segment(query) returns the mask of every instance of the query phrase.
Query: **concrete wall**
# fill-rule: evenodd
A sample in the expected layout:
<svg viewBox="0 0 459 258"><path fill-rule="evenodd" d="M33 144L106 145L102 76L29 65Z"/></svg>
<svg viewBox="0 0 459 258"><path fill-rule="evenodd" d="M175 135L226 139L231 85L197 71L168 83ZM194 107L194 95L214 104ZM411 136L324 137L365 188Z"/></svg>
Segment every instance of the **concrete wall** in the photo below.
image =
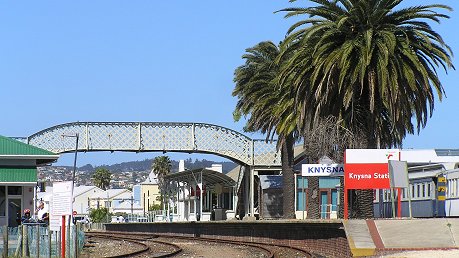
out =
<svg viewBox="0 0 459 258"><path fill-rule="evenodd" d="M237 240L235 241L265 243L286 245L298 247L328 257L350 257L351 255L348 243L345 234L342 223L312 222L301 222L293 221L289 222L273 221L268 222L262 221L249 222L243 221L232 221L228 222L193 222L161 223L133 223L105 224L106 230L111 231L144 232L148 232L167 235L191 236L218 239Z"/></svg>

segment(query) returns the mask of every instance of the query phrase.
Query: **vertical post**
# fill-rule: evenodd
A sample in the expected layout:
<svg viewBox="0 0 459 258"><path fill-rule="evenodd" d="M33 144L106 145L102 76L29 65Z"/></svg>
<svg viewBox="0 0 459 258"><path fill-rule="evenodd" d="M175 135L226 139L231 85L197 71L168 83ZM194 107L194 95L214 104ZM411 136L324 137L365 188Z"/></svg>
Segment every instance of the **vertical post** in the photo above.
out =
<svg viewBox="0 0 459 258"><path fill-rule="evenodd" d="M61 231L61 257L64 258L66 257L66 229L65 220L65 216L62 216Z"/></svg>
<svg viewBox="0 0 459 258"><path fill-rule="evenodd" d="M397 188L397 196L398 194L397 203L397 209L398 207L397 213L397 217L400 218L402 217L402 213L401 198L401 189L399 188Z"/></svg>
<svg viewBox="0 0 459 258"><path fill-rule="evenodd" d="M245 173L244 177L245 177L244 193L243 197L244 199L244 209L245 217L249 216L250 210L250 174L251 168L247 168L249 169L245 169L244 173Z"/></svg>
<svg viewBox="0 0 459 258"><path fill-rule="evenodd" d="M85 145L87 152L89 149L89 127L88 123L86 123L85 128L85 144L86 146Z"/></svg>
<svg viewBox="0 0 459 258"><path fill-rule="evenodd" d="M74 235L73 233L74 239L74 258L78 258L78 227L79 229L78 225L81 223L75 223L73 229L74 227Z"/></svg>
<svg viewBox="0 0 459 258"><path fill-rule="evenodd" d="M47 229L48 233L48 258L51 258L52 252L52 232L49 227L49 225ZM57 250L56 253L57 254L58 254ZM56 236L57 238L57 233Z"/></svg>
<svg viewBox="0 0 459 258"><path fill-rule="evenodd" d="M22 232L23 228L20 224L18 227L18 239L16 248L15 252L14 257L19 257L22 251L21 248L22 250L22 240L23 242Z"/></svg>
<svg viewBox="0 0 459 258"><path fill-rule="evenodd" d="M407 193L408 197L409 209L409 216L411 220L412 217L412 210L411 197L412 193L411 192L411 188L410 184L408 184Z"/></svg>
<svg viewBox="0 0 459 258"><path fill-rule="evenodd" d="M252 138L251 145L251 153L252 151L251 155L252 153L251 157L252 155L251 165L254 166L255 164L255 154L254 145L254 141Z"/></svg>
<svg viewBox="0 0 459 258"><path fill-rule="evenodd" d="M40 256L40 226L38 225L36 225L36 248L37 258L41 257Z"/></svg>
<svg viewBox="0 0 459 258"><path fill-rule="evenodd" d="M201 181L200 190L200 212L199 210L200 214L199 212L200 216L200 221L202 218L202 210L203 210L202 208L203 200L202 200L204 187L203 183L202 170L201 171L200 183Z"/></svg>
<svg viewBox="0 0 459 258"><path fill-rule="evenodd" d="M2 257L7 258L8 256L8 226L6 225L4 226L3 227L3 250Z"/></svg>
<svg viewBox="0 0 459 258"><path fill-rule="evenodd" d="M304 183L304 176L300 177L302 178L302 186L303 202L303 221L305 218L306 202L305 184Z"/></svg>
<svg viewBox="0 0 459 258"><path fill-rule="evenodd" d="M395 218L396 217L395 206L395 195L394 197L395 193L395 188L392 188L391 186L390 191L391 198L392 210L392 218Z"/></svg>
<svg viewBox="0 0 459 258"><path fill-rule="evenodd" d="M65 241L66 249L66 257L71 257L71 237L72 237L71 233L71 229L70 225L71 225L72 218L69 214L68 219L67 227L66 238L66 243Z"/></svg>
<svg viewBox="0 0 459 258"><path fill-rule="evenodd" d="M343 191L344 189L343 193L344 191L343 195L344 199L344 219L347 220L348 218L348 190L344 185Z"/></svg>
<svg viewBox="0 0 459 258"><path fill-rule="evenodd" d="M190 149L194 150L196 149L195 134L195 125L193 122L191 130L191 144L192 148Z"/></svg>
<svg viewBox="0 0 459 258"><path fill-rule="evenodd" d="M23 230L22 233L22 240L23 238L22 245L22 257L26 257L30 256L29 252L28 243L28 226L26 225L22 225Z"/></svg>
<svg viewBox="0 0 459 258"><path fill-rule="evenodd" d="M254 213L255 210L254 205L255 201L254 200L255 195L254 197L254 169L251 169L250 172L250 194L249 192L250 198L250 216L254 217L255 216Z"/></svg>
<svg viewBox="0 0 459 258"><path fill-rule="evenodd" d="M56 232L55 236L56 240L55 243L56 249L56 253L57 255L61 254L61 244L60 244L62 240L61 238L61 234L59 234Z"/></svg>
<svg viewBox="0 0 459 258"><path fill-rule="evenodd" d="M143 208L144 218L146 215L146 208L145 210L146 206L145 205L146 195L147 194L143 193Z"/></svg>
<svg viewBox="0 0 459 258"><path fill-rule="evenodd" d="M133 214L133 202L134 198L133 200L133 195L131 195L131 218Z"/></svg>
<svg viewBox="0 0 459 258"><path fill-rule="evenodd" d="M141 124L139 121L138 126L138 149L139 151L142 149L142 145L141 130Z"/></svg>

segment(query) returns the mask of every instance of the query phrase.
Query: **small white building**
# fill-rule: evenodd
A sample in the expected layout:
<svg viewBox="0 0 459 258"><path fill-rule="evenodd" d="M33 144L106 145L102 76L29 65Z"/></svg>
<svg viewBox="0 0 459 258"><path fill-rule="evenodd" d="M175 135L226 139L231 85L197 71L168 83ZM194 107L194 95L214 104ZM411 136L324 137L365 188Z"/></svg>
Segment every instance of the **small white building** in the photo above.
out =
<svg viewBox="0 0 459 258"><path fill-rule="evenodd" d="M131 200L132 196L132 192L127 189L106 189L108 190L91 195L88 199L89 207L94 209L101 208L108 208L109 212L113 213L115 208L119 206L123 201Z"/></svg>
<svg viewBox="0 0 459 258"><path fill-rule="evenodd" d="M236 189L236 182L228 176L222 173L222 166L212 166L212 168L208 168L181 171L176 173L169 174L164 179L169 182L170 203L167 208L167 213L169 220L176 221L199 221L222 220L231 219L235 217L236 202L237 198Z"/></svg>

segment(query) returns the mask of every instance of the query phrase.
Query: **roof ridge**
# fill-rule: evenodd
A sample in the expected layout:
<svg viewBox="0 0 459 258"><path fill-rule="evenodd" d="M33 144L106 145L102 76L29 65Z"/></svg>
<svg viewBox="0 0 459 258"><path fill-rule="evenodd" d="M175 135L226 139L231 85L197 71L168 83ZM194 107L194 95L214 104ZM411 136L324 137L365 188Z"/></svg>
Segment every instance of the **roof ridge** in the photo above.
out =
<svg viewBox="0 0 459 258"><path fill-rule="evenodd" d="M47 150L28 144L0 135L0 155L57 155L57 154ZM24 152L22 153L19 152Z"/></svg>

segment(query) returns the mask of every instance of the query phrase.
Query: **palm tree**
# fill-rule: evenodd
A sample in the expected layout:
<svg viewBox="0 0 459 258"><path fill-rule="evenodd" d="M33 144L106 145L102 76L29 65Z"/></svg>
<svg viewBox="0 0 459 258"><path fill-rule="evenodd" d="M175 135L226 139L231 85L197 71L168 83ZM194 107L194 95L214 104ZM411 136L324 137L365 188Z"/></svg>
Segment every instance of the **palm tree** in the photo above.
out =
<svg viewBox="0 0 459 258"><path fill-rule="evenodd" d="M100 188L105 191L108 187L110 185L111 175L110 171L108 169L104 168L97 168L94 173L92 178L94 185Z"/></svg>
<svg viewBox="0 0 459 258"><path fill-rule="evenodd" d="M258 44L251 48L246 49L247 53L242 56L246 60L244 65L238 67L235 71L234 81L236 85L232 95L238 97L238 101L234 113L235 121L239 120L243 116L249 116L247 123L244 129L252 132L259 131L266 135L266 140L272 140L275 134L278 134L278 146L281 150L281 155L283 182L283 217L288 219L295 218L294 202L295 198L293 163L293 148L296 136L295 115L292 111L293 99L290 95L290 92L280 87L275 80L278 75L280 66L277 60L279 56L280 50L274 43L267 41Z"/></svg>
<svg viewBox="0 0 459 258"><path fill-rule="evenodd" d="M155 174L157 178L158 182L158 185L160 189L162 194L164 194L166 190L165 176L169 174L171 170L171 161L169 157L165 156L159 156L154 158L152 165L152 170Z"/></svg>
<svg viewBox="0 0 459 258"><path fill-rule="evenodd" d="M281 10L288 12L286 17L308 15L307 19L298 22L291 26L284 44L289 45L296 45L296 50L283 67L280 81L297 78L289 83L297 91L296 100L301 108L299 112L303 119L299 124L299 129L303 131L312 121L331 115L337 117L343 127L356 135L364 136L366 148L382 148L399 147L407 133L415 133L415 126L412 121L416 121L417 133L425 126L434 109L435 96L441 101L444 90L436 72L436 67L441 67L446 71L450 68L454 69L451 59L452 51L439 34L432 30L427 21L439 22L441 18L448 18L448 16L437 12L436 9L451 10L447 5L427 5L396 9L402 0L311 0L316 6L301 8L289 8ZM357 198L358 217L373 217L372 191L359 191Z"/></svg>
<svg viewBox="0 0 459 258"><path fill-rule="evenodd" d="M165 176L169 174L171 170L171 161L169 157L167 156L157 156L159 157L155 157L152 163L152 170L155 174L157 178L158 186L160 190L160 196L161 206L162 206L165 213L166 209L166 203L170 202L166 201L170 196L166 193L168 193L168 184L165 179ZM150 209L150 207L147 208Z"/></svg>

